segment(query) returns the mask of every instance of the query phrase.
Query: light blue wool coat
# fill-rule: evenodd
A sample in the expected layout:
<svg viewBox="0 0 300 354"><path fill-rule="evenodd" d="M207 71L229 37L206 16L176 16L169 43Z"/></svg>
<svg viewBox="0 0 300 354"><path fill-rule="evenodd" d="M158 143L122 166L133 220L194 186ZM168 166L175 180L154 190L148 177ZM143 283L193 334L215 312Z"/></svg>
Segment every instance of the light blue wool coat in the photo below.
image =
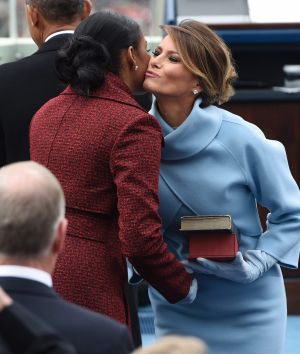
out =
<svg viewBox="0 0 300 354"><path fill-rule="evenodd" d="M298 265L300 245L300 194L299 189L290 172L284 147L281 143L267 139L258 127L229 112L214 106L200 108L201 100L197 99L189 116L176 130L170 127L161 117L154 103L150 113L156 117L162 128L165 139L165 145L162 151L160 186L160 214L162 218L164 237L170 248L180 259L186 259L188 243L185 237L180 231L180 217L184 215L209 214L230 214L239 232L240 251L244 252L249 249L261 249L277 259L279 264L273 267L259 279L249 285L240 284L214 276L197 274L198 284L197 298L192 305L172 305L167 302L154 289L150 288L150 298L154 310L156 332L158 336L169 334L193 335L202 338L208 345L212 354L281 354L283 350L286 325L286 299L283 280L279 265L295 269ZM269 212L266 222L267 230L263 233L257 209L257 203L267 208Z"/></svg>

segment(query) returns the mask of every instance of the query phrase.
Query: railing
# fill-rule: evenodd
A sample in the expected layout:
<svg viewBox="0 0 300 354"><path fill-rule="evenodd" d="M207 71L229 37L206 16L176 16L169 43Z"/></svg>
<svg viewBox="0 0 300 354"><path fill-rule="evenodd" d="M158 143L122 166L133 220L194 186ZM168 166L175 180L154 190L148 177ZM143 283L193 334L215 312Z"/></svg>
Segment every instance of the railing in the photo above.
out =
<svg viewBox="0 0 300 354"><path fill-rule="evenodd" d="M9 38L0 38L0 64L12 61L17 60L23 57L31 54L37 50L37 47L31 38L16 38L11 37ZM161 36L147 36L146 39L148 43L148 47L154 49L157 44L161 41Z"/></svg>

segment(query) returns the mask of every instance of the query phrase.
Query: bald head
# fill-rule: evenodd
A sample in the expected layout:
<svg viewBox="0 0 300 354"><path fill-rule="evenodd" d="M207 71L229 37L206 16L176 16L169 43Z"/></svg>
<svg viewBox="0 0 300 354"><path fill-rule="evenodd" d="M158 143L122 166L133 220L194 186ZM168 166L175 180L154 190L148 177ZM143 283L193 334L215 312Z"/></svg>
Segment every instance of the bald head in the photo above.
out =
<svg viewBox="0 0 300 354"><path fill-rule="evenodd" d="M64 216L65 203L62 189L58 181L52 173L44 167L34 162L28 161L11 164L0 169L0 254L11 257L25 258L30 258L39 257L47 251L51 245L58 221Z"/></svg>

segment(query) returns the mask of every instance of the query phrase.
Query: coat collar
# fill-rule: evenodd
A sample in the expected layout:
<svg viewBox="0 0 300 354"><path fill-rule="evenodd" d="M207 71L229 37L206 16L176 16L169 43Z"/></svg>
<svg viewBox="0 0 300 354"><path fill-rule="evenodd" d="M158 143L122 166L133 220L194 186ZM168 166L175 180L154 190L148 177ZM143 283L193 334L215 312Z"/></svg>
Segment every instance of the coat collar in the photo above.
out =
<svg viewBox="0 0 300 354"><path fill-rule="evenodd" d="M35 294L41 296L54 297L58 297L54 290L48 286L40 282L29 279L20 278L16 277L0 277L0 286L4 288L9 294L15 293L30 294Z"/></svg>
<svg viewBox="0 0 300 354"><path fill-rule="evenodd" d="M104 85L100 88L93 91L89 96L91 98L103 98L111 101L120 102L130 105L145 111L138 103L134 98L128 86L116 75L110 72L106 74ZM60 95L77 95L69 85Z"/></svg>
<svg viewBox="0 0 300 354"><path fill-rule="evenodd" d="M195 101L192 111L183 123L176 129L172 128L161 116L158 110L156 100L153 104L149 113L156 117L162 128L165 140L165 145L162 151L162 160L178 160L187 158L196 154L202 150L212 141L219 131L222 121L222 116L220 110L213 106L210 106L205 108L201 108L201 97Z"/></svg>
<svg viewBox="0 0 300 354"><path fill-rule="evenodd" d="M58 34L50 39L46 42L44 42L40 48L34 53L37 54L38 54L50 51L56 51L61 48L72 35L73 34Z"/></svg>

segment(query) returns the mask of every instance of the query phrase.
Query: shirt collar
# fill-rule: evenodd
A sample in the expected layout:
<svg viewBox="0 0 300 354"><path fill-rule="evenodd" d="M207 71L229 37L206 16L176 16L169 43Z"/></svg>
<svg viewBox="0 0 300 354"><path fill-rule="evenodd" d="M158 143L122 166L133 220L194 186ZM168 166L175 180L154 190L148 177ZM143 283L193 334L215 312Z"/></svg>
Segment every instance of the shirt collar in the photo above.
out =
<svg viewBox="0 0 300 354"><path fill-rule="evenodd" d="M50 274L44 271L35 268L22 266L10 265L0 265L0 277L14 277L28 279L42 283L49 287L52 287L52 279Z"/></svg>
<svg viewBox="0 0 300 354"><path fill-rule="evenodd" d="M74 32L74 30L62 30L64 31L60 31L53 33L46 38L44 42L46 42L52 38L58 35L65 34L73 34Z"/></svg>

